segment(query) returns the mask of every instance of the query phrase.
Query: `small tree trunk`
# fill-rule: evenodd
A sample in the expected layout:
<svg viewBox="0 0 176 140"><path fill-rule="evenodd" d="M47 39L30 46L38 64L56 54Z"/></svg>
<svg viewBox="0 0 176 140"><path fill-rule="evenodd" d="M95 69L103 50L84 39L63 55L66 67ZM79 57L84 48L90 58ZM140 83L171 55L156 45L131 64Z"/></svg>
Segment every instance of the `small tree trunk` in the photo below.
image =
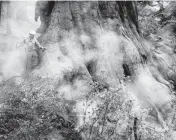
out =
<svg viewBox="0 0 176 140"><path fill-rule="evenodd" d="M11 29L10 16L10 1L8 1L7 4L7 21L5 22L7 22L6 26L7 24L6 29L6 33L7 35L11 34Z"/></svg>
<svg viewBox="0 0 176 140"><path fill-rule="evenodd" d="M137 122L138 120L135 116L134 121L134 125L133 126L134 136L135 140L138 140L137 131Z"/></svg>
<svg viewBox="0 0 176 140"><path fill-rule="evenodd" d="M0 1L0 27L1 25L1 18L2 14L1 16L2 11L1 13L2 7L2 1Z"/></svg>

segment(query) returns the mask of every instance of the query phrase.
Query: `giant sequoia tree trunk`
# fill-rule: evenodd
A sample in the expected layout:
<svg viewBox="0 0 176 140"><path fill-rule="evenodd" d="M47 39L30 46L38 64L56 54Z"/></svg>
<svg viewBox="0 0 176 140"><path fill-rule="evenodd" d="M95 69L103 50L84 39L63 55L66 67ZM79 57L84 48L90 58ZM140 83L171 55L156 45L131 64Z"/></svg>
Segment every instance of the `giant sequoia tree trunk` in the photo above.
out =
<svg viewBox="0 0 176 140"><path fill-rule="evenodd" d="M135 49L137 54L133 54L138 59L132 59L131 61L137 61L140 63L139 53L144 53L143 48L140 42L140 38L139 36L140 30L138 22L138 18L136 6L136 2L117 2L112 2L55 2L50 18L50 23L45 32L42 36L42 43L45 44L52 42L61 42L72 34L73 34L77 37L75 41L80 41L81 34L84 34L91 38L90 45L89 47L98 48L96 42L98 34L97 29L100 32L104 32L104 30L115 31L115 33L120 34L126 37L131 39L133 44L137 46ZM136 63L132 62L130 63Z"/></svg>
<svg viewBox="0 0 176 140"><path fill-rule="evenodd" d="M70 82L74 84L75 81L84 81L88 79L92 81L96 80L103 81L111 87L118 87L119 85L124 83L124 76L129 76L135 85L140 86L140 88L137 94L142 94L145 96L144 103L145 102L154 108L158 107L160 108L164 105L169 102L170 98L168 95L168 88L169 84L161 75L153 64L150 48L145 42L142 35L138 20L138 12L136 2L128 1L93 1L95 2L87 1L82 2L66 1L58 1L52 2L50 0L44 9L53 8L48 10L52 13L46 14L50 16L47 17L48 23L45 27L45 32L39 37L42 44L43 45L48 48L44 55L40 69L37 70L33 73L42 74L50 73L50 76L54 77L58 76L62 81ZM75 93L71 93L72 99L76 99L88 92L90 87L86 88L83 93L80 86L81 94L77 95L72 95ZM152 80L155 84L146 85L147 81L141 79L142 75L147 80ZM154 89L161 87L161 83L163 86L163 92L159 91L153 93ZM40 14L42 19L46 18L44 14ZM63 65L63 61L68 64L67 66ZM164 98L160 97L162 93ZM62 86L62 82L58 87ZM71 94L67 93L67 97ZM52 67L53 64L56 67Z"/></svg>

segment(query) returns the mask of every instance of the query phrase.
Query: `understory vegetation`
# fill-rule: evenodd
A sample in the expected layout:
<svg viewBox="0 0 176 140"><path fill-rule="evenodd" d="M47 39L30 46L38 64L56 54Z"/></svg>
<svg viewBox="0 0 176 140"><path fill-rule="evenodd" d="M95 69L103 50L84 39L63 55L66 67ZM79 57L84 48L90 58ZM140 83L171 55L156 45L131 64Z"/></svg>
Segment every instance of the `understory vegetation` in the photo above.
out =
<svg viewBox="0 0 176 140"><path fill-rule="evenodd" d="M18 86L14 86L7 84L3 87L1 87L1 91L4 95L3 101L3 105L1 107L0 125L0 129L1 139L5 139L10 140L10 139L17 140L21 140L48 139L49 137L53 137L52 133L56 131L57 136L59 136L62 140L62 135L67 139L80 139L78 132L74 130L77 120L77 116L73 110L75 102L73 101L69 101L65 100L62 96L59 96L57 92L53 90L52 85L53 87L53 82L51 79L47 79L35 78L37 79L23 83Z"/></svg>
<svg viewBox="0 0 176 140"><path fill-rule="evenodd" d="M72 100L67 100L60 94L54 90L55 83L52 79L36 77L26 82L24 81L17 86L12 82L6 83L6 85L1 88L1 93L2 95L1 100L0 131L0 138L3 140L44 140L54 139L73 140L77 140L81 139L90 140L123 140L127 139L144 140L152 139L153 140L165 140L170 136L169 129L161 130L154 125L152 126L145 121L148 117L149 109L143 108L132 94L125 92L124 86L121 86L117 89L107 89L101 81L97 81L91 84L93 87L91 92L87 94L83 104L84 110L81 118L75 111L75 106L76 102ZM174 117L172 123L169 127L176 128ZM77 128L77 124L82 118L82 123ZM92 103L96 105L92 108ZM173 111L173 116L176 114Z"/></svg>

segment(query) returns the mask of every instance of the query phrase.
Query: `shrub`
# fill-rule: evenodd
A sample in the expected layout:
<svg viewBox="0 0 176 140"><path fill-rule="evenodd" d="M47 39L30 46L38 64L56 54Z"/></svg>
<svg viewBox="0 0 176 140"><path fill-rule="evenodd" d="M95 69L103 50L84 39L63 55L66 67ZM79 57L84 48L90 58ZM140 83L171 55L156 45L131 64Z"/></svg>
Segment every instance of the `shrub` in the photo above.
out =
<svg viewBox="0 0 176 140"><path fill-rule="evenodd" d="M125 92L126 90L121 87L117 89L111 89L107 90L106 86L103 91L103 86L101 82L96 82L92 91L87 97L86 102L88 103L84 103L88 106L91 106L91 104L96 102L97 105L95 109L93 107L92 111L92 115L89 116L89 121L86 121L86 119L84 119L84 123L80 127L79 129L82 134L82 137L86 140L125 140L129 139L140 140L150 140L148 139L157 140L163 140L170 136L168 132L164 129L160 129L155 125L151 125L150 127L150 122L146 121L146 117L147 119L149 117L148 113L149 109L143 108L133 95L133 94ZM86 109L85 112L84 117L86 117ZM86 106L85 109L87 108Z"/></svg>
<svg viewBox="0 0 176 140"><path fill-rule="evenodd" d="M75 102L66 100L57 92L53 88L55 83L52 79L44 78L40 78L38 77L34 79L32 77L31 80L22 82L19 86L12 86L7 84L1 88L1 93L3 96L2 102L3 107L1 108L0 123L0 133L1 139L26 140L31 140L50 139L51 134L58 133L58 137L60 137L60 139L75 140L81 139L80 135L74 129L77 119L76 115L73 109Z"/></svg>

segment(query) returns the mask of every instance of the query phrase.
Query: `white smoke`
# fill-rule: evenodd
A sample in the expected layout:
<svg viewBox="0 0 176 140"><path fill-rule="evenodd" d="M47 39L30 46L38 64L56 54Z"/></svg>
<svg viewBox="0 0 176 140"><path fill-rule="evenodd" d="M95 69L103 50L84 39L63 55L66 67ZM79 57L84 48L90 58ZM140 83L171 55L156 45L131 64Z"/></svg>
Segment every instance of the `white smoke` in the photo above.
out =
<svg viewBox="0 0 176 140"><path fill-rule="evenodd" d="M26 53L24 51L18 50L13 50L15 51L7 52L6 53L4 57L2 66L1 71L3 74L6 80L9 79L14 76L21 76L21 75L25 70L25 61Z"/></svg>
<svg viewBox="0 0 176 140"><path fill-rule="evenodd" d="M133 82L126 82L128 91L133 93L141 102L142 100L142 104L147 107L159 106L160 107L165 104L169 103L171 98L170 96L170 92L167 86L156 81L146 69L144 69L139 75L137 79Z"/></svg>
<svg viewBox="0 0 176 140"><path fill-rule="evenodd" d="M3 19L3 21L1 21L2 25L0 28L1 32L2 31L0 35L1 39L0 42L2 42L0 45L0 49L2 54L0 57L0 71L4 76L6 81L7 80L15 76L19 76L22 75L25 70L26 56L26 54L24 50L24 45L19 48L17 48L17 44L20 44L24 39L28 37L28 34L30 30L36 30L40 23L35 23L34 18L35 5L35 1L32 2L11 2L10 7L11 12L10 19L6 20L7 19ZM20 10L24 10L25 12L20 14L22 15L20 16L27 16L25 20L20 20L15 18ZM8 35L6 35L6 33L9 29L12 32ZM6 25L8 21L9 27L6 26ZM1 48L5 48L4 50Z"/></svg>

